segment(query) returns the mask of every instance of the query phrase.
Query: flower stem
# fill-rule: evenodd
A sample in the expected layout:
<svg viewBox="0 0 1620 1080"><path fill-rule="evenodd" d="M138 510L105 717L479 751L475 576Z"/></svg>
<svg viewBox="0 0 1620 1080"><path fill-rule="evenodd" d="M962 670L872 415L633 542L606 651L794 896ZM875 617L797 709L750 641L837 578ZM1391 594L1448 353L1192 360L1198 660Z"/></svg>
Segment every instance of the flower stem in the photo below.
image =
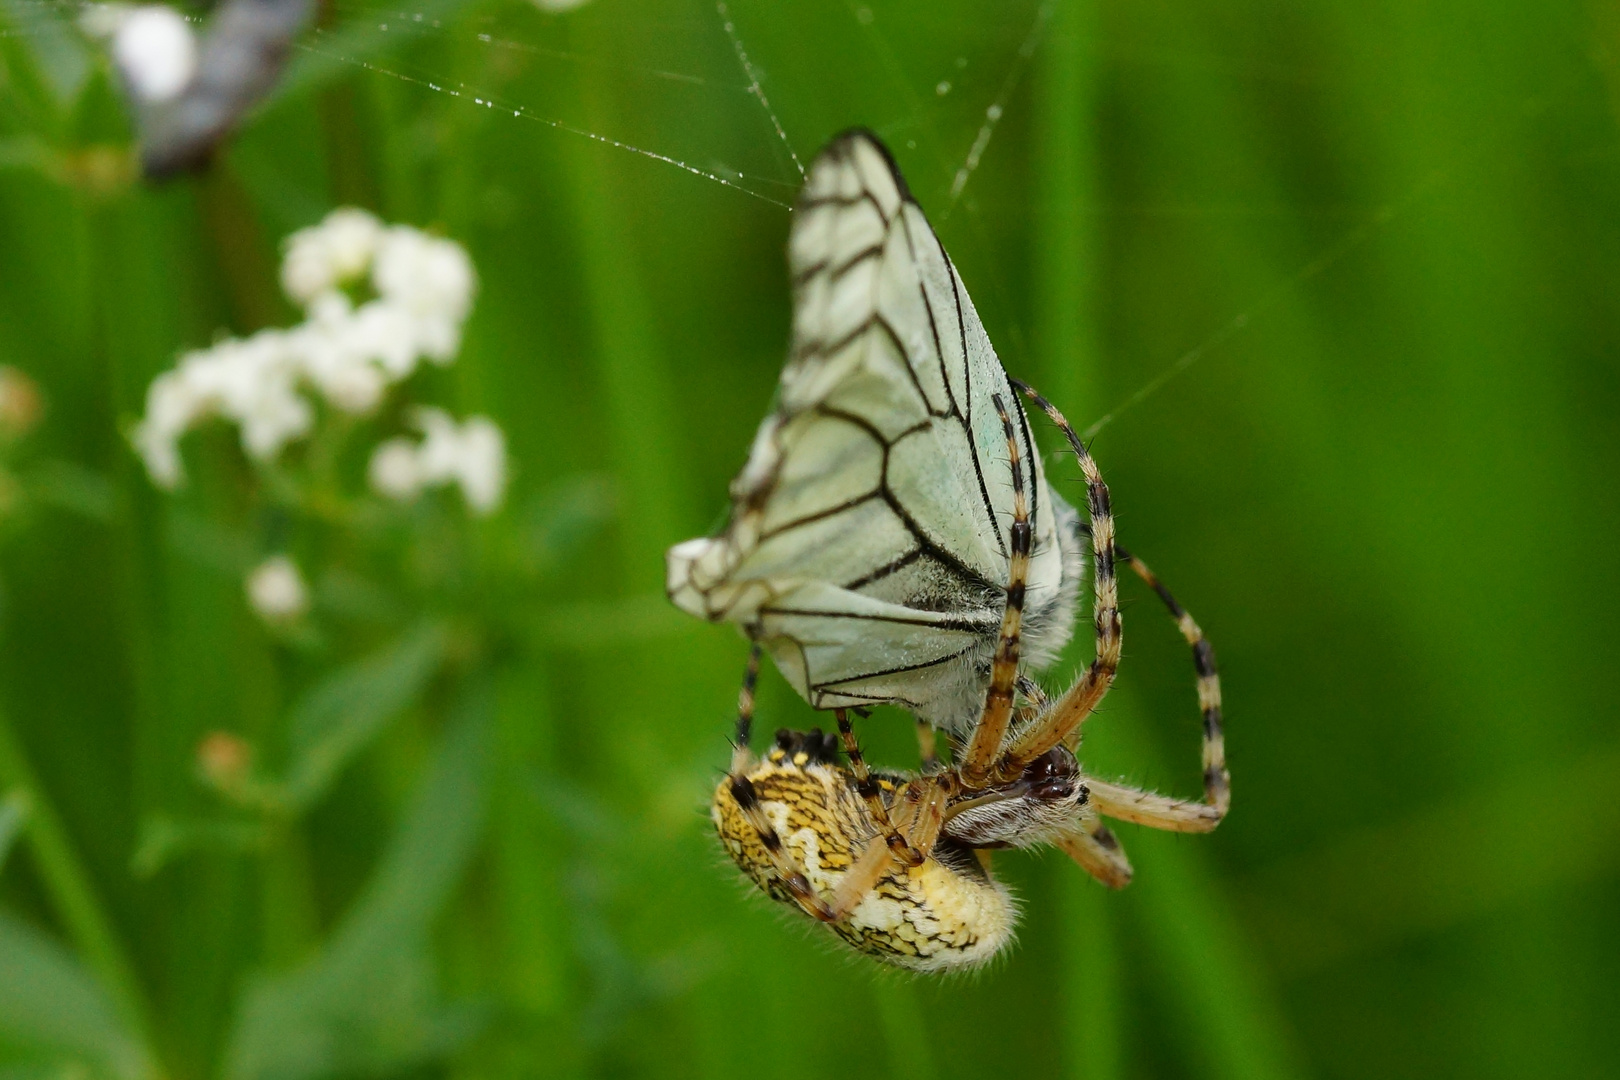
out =
<svg viewBox="0 0 1620 1080"><path fill-rule="evenodd" d="M128 956L98 898L62 822L27 758L26 752L4 712L0 710L0 786L21 794L29 810L24 832L47 895L85 961L98 976L131 1033L150 1049L148 1010Z"/></svg>

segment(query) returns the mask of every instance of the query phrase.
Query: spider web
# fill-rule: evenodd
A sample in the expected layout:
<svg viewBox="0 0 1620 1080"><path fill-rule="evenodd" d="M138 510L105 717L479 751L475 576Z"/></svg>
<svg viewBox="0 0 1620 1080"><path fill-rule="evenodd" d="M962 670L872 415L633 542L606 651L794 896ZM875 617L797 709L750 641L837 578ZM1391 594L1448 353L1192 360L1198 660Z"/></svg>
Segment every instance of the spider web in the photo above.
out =
<svg viewBox="0 0 1620 1080"><path fill-rule="evenodd" d="M489 14L469 14L466 0L429 0L413 5L390 0L335 0L300 42L278 93L290 94L343 67L443 96L458 106L487 110L508 123L598 143L605 151L637 156L789 213L808 158L832 131L858 121L906 152L908 179L942 232L960 208L966 225L945 235L954 255L970 244L995 269L999 210L982 208L970 192L1002 125L1031 107L1027 74L1039 62L1057 0L999 5L997 20L953 21L913 5L902 11L854 0L806 16L803 29L828 44L810 50L766 33L789 23L758 0L691 0L652 19L618 17L612 26L620 41L570 44L568 15L513 5ZM1468 173L1459 168L1428 172L1390 201L1353 211L1335 236L1177 355L1144 364L1159 371L1080 430L1088 440L1243 334L1305 282L1320 276ZM512 71L547 65L563 83L583 69L606 70L626 82L655 85L668 110L700 119L679 129L660 116L620 117L612 130L537 98ZM77 0L0 0L0 38L30 40L40 50L48 76L64 83L82 80L87 65L75 53L68 23L89 6ZM1031 352L1004 272L973 277L980 305L1006 333L997 346L1014 366ZM1500 139L1536 118L1587 75L1574 72L1566 82L1529 96L1482 140ZM476 52L493 74L473 84L455 77L420 46ZM702 118L733 127L751 110L757 138L750 147L704 139ZM1230 206L1196 203L1146 212L1215 218L1233 212ZM30 148L0 138L0 166L28 163ZM1154 56L1147 62L1197 67L1223 63L1218 58ZM1141 214L1142 207L1086 207L1100 216ZM903 37L910 51L903 60L894 43ZM818 121L817 112L840 116L832 125ZM829 69L841 86L828 87Z"/></svg>
<svg viewBox="0 0 1620 1080"><path fill-rule="evenodd" d="M525 27L479 30L441 16L452 5L418 8L339 2L330 21L300 46L309 59L353 66L505 115L513 123L538 123L563 136L592 140L611 151L642 156L734 193L789 210L807 161L828 133L851 122L864 122L908 157L908 178L942 231L960 209L965 222L945 235L952 252L970 244L995 270L999 204L983 207L972 195L981 165L996 154L995 133L1004 123L1028 121L1030 69L1039 63L1057 0L1001 5L995 23L928 21L925 9L894 10L853 0L806 19L804 29L839 50L797 48L797 42L768 37L785 22L754 0L693 0L672 24L619 22L615 27L642 47L609 50L555 44L543 18ZM609 131L489 86L467 85L416 67L396 50L377 55L387 36L461 40L494 56L517 55L566 67L607 67L628 80L661 85L666 99L701 116L737 124L739 110L753 110L753 146L705 144L646 117ZM1158 372L1082 428L1088 440L1242 335L1307 281L1324 274L1467 173L1460 169L1424 174L1391 200L1345 213L1338 232L1265 291L1213 323L1205 334L1174 357L1142 358L1144 368ZM1005 273L974 276L973 287L1005 336L998 346L1014 366L1030 352ZM1575 74L1569 83L1531 97L1520 111L1504 116L1493 135L1501 138L1583 77ZM1217 218L1232 213L1231 206L1197 203L1149 212ZM664 33L671 39L656 62L646 62L646 40ZM836 111L839 98L855 105L830 126L814 114ZM1158 58L1150 62L1208 66L1211 57ZM1141 208L1091 207L1097 215L1141 214ZM859 90L841 93L827 86L827 71ZM902 60L894 44L903 36L911 52ZM813 104L826 97L834 103L818 110Z"/></svg>

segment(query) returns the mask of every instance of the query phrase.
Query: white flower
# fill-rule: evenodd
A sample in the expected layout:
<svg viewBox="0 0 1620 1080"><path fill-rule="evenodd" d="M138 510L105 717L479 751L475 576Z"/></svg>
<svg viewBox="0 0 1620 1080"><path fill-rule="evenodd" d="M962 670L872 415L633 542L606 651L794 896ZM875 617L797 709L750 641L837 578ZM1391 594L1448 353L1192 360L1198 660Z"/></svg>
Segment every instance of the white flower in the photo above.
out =
<svg viewBox="0 0 1620 1080"><path fill-rule="evenodd" d="M371 264L383 226L373 215L359 208L347 207L334 210L322 222L328 256L336 281L345 282L360 279Z"/></svg>
<svg viewBox="0 0 1620 1080"><path fill-rule="evenodd" d="M202 412L202 404L190 383L176 370L159 375L148 388L145 417L131 435L134 446L141 456L155 484L166 489L176 488L183 479L183 468L178 449L178 439Z"/></svg>
<svg viewBox="0 0 1620 1080"><path fill-rule="evenodd" d="M147 102L160 103L177 97L193 79L197 64L197 47L191 29L182 16L167 6L151 5L135 9L123 22L114 38L112 51L118 65L137 97Z"/></svg>
<svg viewBox="0 0 1620 1080"><path fill-rule="evenodd" d="M380 296L401 305L413 315L430 319L449 320L460 324L470 308L475 279L471 264L464 250L452 241L434 237L409 227L397 226L388 230L378 245L372 272L373 284Z"/></svg>
<svg viewBox="0 0 1620 1080"><path fill-rule="evenodd" d="M362 306L346 328L365 359L376 361L392 381L402 381L414 372L419 356L424 351L415 321L399 307L383 300L374 300Z"/></svg>
<svg viewBox="0 0 1620 1080"><path fill-rule="evenodd" d="M417 319L414 326L417 346L425 357L442 367L453 361L460 348L461 338L461 317L454 318L425 316Z"/></svg>
<svg viewBox="0 0 1620 1080"><path fill-rule="evenodd" d="M454 419L444 410L428 407L414 410L414 422L425 437L418 451L418 464L424 483L438 485L453 481L457 476L461 451L459 432Z"/></svg>
<svg viewBox="0 0 1620 1080"><path fill-rule="evenodd" d="M276 624L294 621L308 610L309 602L307 589L296 565L285 554L269 557L248 575L245 584L248 599L252 607L267 622Z"/></svg>
<svg viewBox="0 0 1620 1080"><path fill-rule="evenodd" d="M408 439L393 438L379 445L372 455L368 468L368 478L371 486L379 495L399 501L407 501L415 497L423 485L424 479L419 465L417 449Z"/></svg>
<svg viewBox="0 0 1620 1080"><path fill-rule="evenodd" d="M463 425L461 436L461 457L458 477L464 498L475 513L485 517L500 507L506 484L506 459L504 437L500 428L486 417L474 416Z"/></svg>
<svg viewBox="0 0 1620 1080"><path fill-rule="evenodd" d="M243 448L252 457L261 461L270 461L277 457L287 442L307 434L313 422L313 410L307 401L293 392L290 386L269 388L251 402L251 409L233 417L239 423Z"/></svg>
<svg viewBox="0 0 1620 1080"><path fill-rule="evenodd" d="M362 414L378 408L390 386L411 376L423 357L440 364L452 362L460 346L462 325L470 310L475 281L470 261L461 246L405 226L386 227L365 211L346 207L288 238L281 279L289 296L305 308L306 322L286 330L265 330L247 339L228 339L182 356L175 370L158 377L148 391L146 414L131 436L155 483L171 489L184 480L178 441L191 427L213 415L238 424L244 450L258 460L274 460L289 442L307 435L315 421L314 408L300 391L311 386L333 409ZM462 482L471 505L498 504L505 457L486 448L478 452L480 465L455 466L433 483ZM356 306L342 288L363 281L368 273L378 296ZM460 435L445 416L460 463ZM429 440L430 457L443 455L443 449Z"/></svg>
<svg viewBox="0 0 1620 1080"><path fill-rule="evenodd" d="M368 475L372 488L381 495L403 501L412 498L423 488L458 484L470 509L480 517L493 513L502 503L507 479L504 436L499 427L487 417L473 416L460 425L445 411L434 408L419 408L413 414L414 423L425 436L419 445L398 437L380 445L371 458Z"/></svg>
<svg viewBox="0 0 1620 1080"><path fill-rule="evenodd" d="M198 51L194 35L184 17L169 7L159 4L136 7L120 3L88 5L80 16L79 25L89 36L110 40L113 59L134 96L143 102L156 104L172 100L188 86L196 72Z"/></svg>
<svg viewBox="0 0 1620 1080"><path fill-rule="evenodd" d="M320 224L297 231L287 240L281 275L284 291L297 303L308 305L323 294L362 278L372 261L383 226L374 216L363 210L351 207L333 210Z"/></svg>

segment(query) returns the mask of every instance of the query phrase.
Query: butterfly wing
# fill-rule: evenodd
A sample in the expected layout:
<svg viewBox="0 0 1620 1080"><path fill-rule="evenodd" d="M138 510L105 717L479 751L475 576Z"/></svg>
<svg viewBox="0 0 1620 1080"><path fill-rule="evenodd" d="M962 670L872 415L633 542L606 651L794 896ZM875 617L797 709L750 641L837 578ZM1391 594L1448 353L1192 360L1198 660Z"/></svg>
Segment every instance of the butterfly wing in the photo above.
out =
<svg viewBox="0 0 1620 1080"><path fill-rule="evenodd" d="M859 130L837 138L814 161L796 211L788 249L794 292L793 337L774 412L762 422L745 468L732 484L732 518L722 535L677 544L668 555L668 587L675 604L706 619L734 621L767 648L789 681L817 708L888 703L902 705L939 728L965 733L977 716L1004 606L1012 499L1005 435L992 398L997 395L1013 413L1029 487L1034 543L1026 601L1025 655L1038 666L1056 654L1069 639L1081 567L1076 514L1051 493L1022 408L953 266L881 142Z"/></svg>

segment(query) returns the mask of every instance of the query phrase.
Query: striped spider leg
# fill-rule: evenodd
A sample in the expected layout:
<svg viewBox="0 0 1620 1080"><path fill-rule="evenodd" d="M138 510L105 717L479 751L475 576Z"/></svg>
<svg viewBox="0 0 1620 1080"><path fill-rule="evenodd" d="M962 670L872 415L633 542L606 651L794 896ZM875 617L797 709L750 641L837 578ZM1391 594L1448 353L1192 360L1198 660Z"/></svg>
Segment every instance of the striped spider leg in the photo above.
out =
<svg viewBox="0 0 1620 1080"><path fill-rule="evenodd" d="M1121 558L1161 596L1193 650L1205 728L1206 802L1179 800L1083 775L1074 754L1083 722L1111 680L1120 645L1117 588L1096 588L1097 658L1067 694L1050 700L1033 681L1017 673L1018 584L1016 559L1010 565L1007 611L985 704L988 731L1000 727L1002 747L978 773L968 774L974 744L961 744L954 767L912 778L870 770L856 743L847 712L838 709L839 736L850 765L839 766L832 735L780 732L765 762L756 761L746 748L759 651L752 653L740 701L737 751L730 775L715 795L714 818L736 861L772 896L795 903L864 953L920 971L973 965L993 955L1009 937L1015 915L1005 893L987 872L989 850L1052 843L1103 884L1119 889L1131 881L1132 868L1103 817L1180 831L1206 831L1218 824L1229 802L1220 725L1220 694L1212 650L1197 625L1141 560L1113 546L1106 488L1088 454L1081 462L1088 481L1089 528L1099 567ZM1021 485L1016 442L1008 440L1013 483ZM1015 489L1013 537L1018 537L1021 499ZM1031 759L1029 748L1053 740Z"/></svg>
<svg viewBox="0 0 1620 1080"><path fill-rule="evenodd" d="M1215 829L1230 807L1230 778L1225 757L1220 685L1214 650L1196 622L1140 558L1113 544L1111 522L1106 542L1100 543L1095 534L1097 517L1093 512L1093 545L1099 552L1098 587L1099 657L1101 661L1102 575L1100 553L1104 543L1154 591L1166 607L1192 651L1203 730L1202 770L1205 795L1203 802L1173 798L1131 787L1087 778L1097 810L1105 816L1171 831L1206 832ZM1083 443L1061 412L1029 386L1013 379L1013 384L1048 414L1068 440L1089 480L1095 468ZM1061 740L1072 749L1079 744L1079 726L1087 714L1064 716L1050 728L1062 731ZM1091 669L1065 698L1081 690L1098 665L1095 660ZM1041 747L1051 732L1043 732L1040 739L1030 739L1033 747ZM1044 711L1055 716L1064 706L1062 700ZM1109 584L1117 605L1117 585ZM1116 640L1113 659L1117 662L1118 645Z"/></svg>

